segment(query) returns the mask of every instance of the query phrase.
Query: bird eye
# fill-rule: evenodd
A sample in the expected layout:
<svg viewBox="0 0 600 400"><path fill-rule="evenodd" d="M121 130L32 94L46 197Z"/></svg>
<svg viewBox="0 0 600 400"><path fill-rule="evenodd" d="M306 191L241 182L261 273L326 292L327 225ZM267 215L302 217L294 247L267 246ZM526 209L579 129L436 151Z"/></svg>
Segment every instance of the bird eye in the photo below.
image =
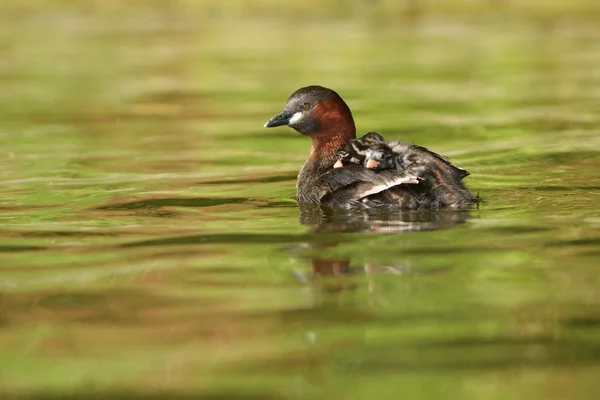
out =
<svg viewBox="0 0 600 400"><path fill-rule="evenodd" d="M308 111L310 108L310 104L308 103L304 103L302 107L302 108L304 111Z"/></svg>

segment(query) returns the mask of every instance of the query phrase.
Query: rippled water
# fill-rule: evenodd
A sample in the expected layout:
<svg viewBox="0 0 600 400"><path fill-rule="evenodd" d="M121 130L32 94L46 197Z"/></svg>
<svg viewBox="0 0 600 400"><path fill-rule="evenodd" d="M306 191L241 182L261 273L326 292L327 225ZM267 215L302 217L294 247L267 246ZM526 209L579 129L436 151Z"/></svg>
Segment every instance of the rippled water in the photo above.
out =
<svg viewBox="0 0 600 400"><path fill-rule="evenodd" d="M119 394L163 398L328 398L573 399L596 398L600 368L600 213L600 32L591 13L516 14L514 9L500 8L473 14L388 14L383 6L366 2L337 16L263 2L270 7L202 6L184 2L140 7L39 9L3 6L0 35L1 62L0 174L3 186L0 204L0 392L7 398L113 398ZM352 107L359 131L378 130L388 137L413 141L446 155L472 173L466 183L485 200L472 212L333 215L298 209L294 199L295 176L308 154L309 141L289 129L262 129L263 122L281 110L288 95L298 87L316 83L335 88Z"/></svg>

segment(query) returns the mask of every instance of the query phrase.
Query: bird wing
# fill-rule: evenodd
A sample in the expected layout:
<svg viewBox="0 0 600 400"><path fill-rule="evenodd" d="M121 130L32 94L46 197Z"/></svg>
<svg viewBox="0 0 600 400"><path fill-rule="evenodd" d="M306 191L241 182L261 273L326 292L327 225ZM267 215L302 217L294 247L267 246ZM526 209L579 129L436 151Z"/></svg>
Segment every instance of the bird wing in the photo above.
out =
<svg viewBox="0 0 600 400"><path fill-rule="evenodd" d="M404 171L394 170L393 169L377 172L367 169L360 165L351 165L343 168L333 169L328 171L319 178L316 183L317 191L317 195L320 201L338 207L346 207L358 202L364 198L384 191L396 186L404 184L418 184L419 180L416 176L409 174Z"/></svg>

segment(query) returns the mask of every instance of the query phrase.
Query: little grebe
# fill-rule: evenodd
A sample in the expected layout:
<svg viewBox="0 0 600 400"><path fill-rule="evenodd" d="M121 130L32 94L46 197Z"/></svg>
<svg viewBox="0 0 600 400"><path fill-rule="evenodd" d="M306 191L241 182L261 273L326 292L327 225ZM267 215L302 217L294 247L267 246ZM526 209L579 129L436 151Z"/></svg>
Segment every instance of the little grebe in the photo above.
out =
<svg viewBox="0 0 600 400"><path fill-rule="evenodd" d="M377 171L387 169L403 169L403 167L396 162L400 160L400 155L396 155L386 143L377 143L365 150L365 160L363 161L365 168L373 169Z"/></svg>
<svg viewBox="0 0 600 400"><path fill-rule="evenodd" d="M377 132L369 132L360 138L354 139L345 144L339 152L338 154L339 158L333 166L335 168L339 168L349 164L364 164L366 153L369 148L375 145L385 143L385 138Z"/></svg>
<svg viewBox="0 0 600 400"><path fill-rule="evenodd" d="M390 168L366 168L362 165L345 165L341 168L333 168L350 143L356 140L356 129L350 109L335 91L321 86L307 86L296 91L289 97L283 111L268 121L264 127L288 126L312 139L311 153L299 174L296 188L298 202L302 204L320 204L336 207L380 207L409 210L452 208L465 209L478 201L460 181L469 174L466 170L456 167L443 157L422 147L393 140L385 144L393 154Z"/></svg>

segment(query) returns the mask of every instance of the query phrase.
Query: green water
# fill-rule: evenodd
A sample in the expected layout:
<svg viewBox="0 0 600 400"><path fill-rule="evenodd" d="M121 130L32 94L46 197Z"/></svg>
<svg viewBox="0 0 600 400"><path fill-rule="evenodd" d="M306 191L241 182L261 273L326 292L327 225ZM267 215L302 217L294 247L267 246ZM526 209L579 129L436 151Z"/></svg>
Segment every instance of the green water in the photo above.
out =
<svg viewBox="0 0 600 400"><path fill-rule="evenodd" d="M141 395L146 398L297 399L440 399L593 399L600 389L600 211L600 32L594 7L559 10L520 12L503 2L470 12L407 12L375 2L355 2L352 8L333 1L317 13L312 0L287 6L265 0L254 3L133 2L128 6L28 6L11 1L0 7L0 175L3 183L0 204L0 393L3 398L112 398ZM335 88L353 109L359 132L377 130L389 138L410 140L444 154L472 173L466 184L486 201L470 213L321 216L299 210L294 200L295 177L309 151L309 141L287 128L264 130L263 123L281 110L290 92L309 83Z"/></svg>

